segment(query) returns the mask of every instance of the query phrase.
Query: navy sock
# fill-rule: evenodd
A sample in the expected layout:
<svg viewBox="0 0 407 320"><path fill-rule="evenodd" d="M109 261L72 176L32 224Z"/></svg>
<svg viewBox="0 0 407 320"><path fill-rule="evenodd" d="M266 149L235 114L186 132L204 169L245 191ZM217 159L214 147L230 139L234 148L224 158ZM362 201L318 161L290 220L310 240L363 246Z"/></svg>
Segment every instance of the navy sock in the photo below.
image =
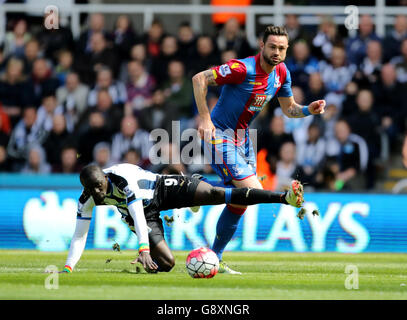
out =
<svg viewBox="0 0 407 320"><path fill-rule="evenodd" d="M241 214L235 213L230 210L229 206L225 206L225 207L221 214L217 223L216 230L216 234L212 249L216 254L221 261L222 255L225 248L229 242L232 238L237 228L242 214L244 210L240 210Z"/></svg>

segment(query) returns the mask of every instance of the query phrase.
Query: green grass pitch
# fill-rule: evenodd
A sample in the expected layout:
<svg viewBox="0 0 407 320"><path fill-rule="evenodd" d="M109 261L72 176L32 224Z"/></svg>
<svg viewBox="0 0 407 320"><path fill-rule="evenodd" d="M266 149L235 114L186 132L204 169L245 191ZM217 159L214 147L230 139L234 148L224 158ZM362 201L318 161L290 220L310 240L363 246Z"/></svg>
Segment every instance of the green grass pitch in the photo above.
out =
<svg viewBox="0 0 407 320"><path fill-rule="evenodd" d="M171 272L158 274L136 273L136 267L129 263L136 255L135 251L128 250L120 252L93 250L85 251L73 274L59 274L59 288L55 290L46 289L44 284L48 274L43 273L47 265L56 265L59 269L63 267L67 253L63 252L58 253L15 250L0 250L0 299L113 299L194 300L281 299L407 299L407 254L350 254L328 253L268 253L226 252L224 257L230 266L242 272L242 276L236 275L218 274L212 279L191 279L185 271L186 251L174 251L177 265ZM346 273L345 268L348 264L358 267L359 289L349 290L345 288ZM107 264L107 259L113 259Z"/></svg>

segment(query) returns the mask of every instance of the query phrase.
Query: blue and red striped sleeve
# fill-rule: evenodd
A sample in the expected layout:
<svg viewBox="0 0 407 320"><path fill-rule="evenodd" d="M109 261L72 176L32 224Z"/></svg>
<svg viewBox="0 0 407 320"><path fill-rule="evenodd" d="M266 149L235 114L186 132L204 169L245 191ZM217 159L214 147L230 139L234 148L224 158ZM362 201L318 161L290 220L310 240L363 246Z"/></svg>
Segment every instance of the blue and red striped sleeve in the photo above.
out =
<svg viewBox="0 0 407 320"><path fill-rule="evenodd" d="M239 84L243 82L246 77L247 71L246 67L244 63L236 59L232 59L226 63L219 66L214 67L211 69L214 75L215 81L218 85L231 84Z"/></svg>
<svg viewBox="0 0 407 320"><path fill-rule="evenodd" d="M288 69L285 65L286 64L282 64L281 73L285 73L285 80L277 94L278 97L289 97L293 96L292 90L291 87L292 86L291 77L290 73ZM284 77L284 75L282 74L280 75Z"/></svg>

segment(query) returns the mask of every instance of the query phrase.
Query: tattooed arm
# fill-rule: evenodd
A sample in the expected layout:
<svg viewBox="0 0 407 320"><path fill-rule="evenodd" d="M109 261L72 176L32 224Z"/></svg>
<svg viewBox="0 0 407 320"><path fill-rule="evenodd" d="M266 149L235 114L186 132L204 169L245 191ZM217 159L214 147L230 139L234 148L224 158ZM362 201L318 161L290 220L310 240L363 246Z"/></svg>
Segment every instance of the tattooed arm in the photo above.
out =
<svg viewBox="0 0 407 320"><path fill-rule="evenodd" d="M204 140L209 140L211 137L215 138L215 128L213 124L210 116L210 112L207 103L206 98L208 90L208 85L216 86L217 84L215 81L215 76L212 70L211 69L204 71L197 74L192 78L194 95L201 121L198 130L201 138L208 137Z"/></svg>
<svg viewBox="0 0 407 320"><path fill-rule="evenodd" d="M294 101L293 95L292 97L279 97L278 99L283 112L287 117L294 118L301 118L306 116L310 114L315 115L324 113L325 104L326 104L325 100L318 100L311 103L308 107L309 114L304 114L303 108L307 106L300 105Z"/></svg>

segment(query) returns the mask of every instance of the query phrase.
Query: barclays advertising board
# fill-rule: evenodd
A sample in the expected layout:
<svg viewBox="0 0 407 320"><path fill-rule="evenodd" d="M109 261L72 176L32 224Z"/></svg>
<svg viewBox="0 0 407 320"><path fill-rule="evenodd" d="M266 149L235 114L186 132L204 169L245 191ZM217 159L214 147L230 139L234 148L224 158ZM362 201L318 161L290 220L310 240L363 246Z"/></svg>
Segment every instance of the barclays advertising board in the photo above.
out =
<svg viewBox="0 0 407 320"><path fill-rule="evenodd" d="M245 213L233 240L229 244L226 250L319 252L330 251L351 253L366 252L407 252L407 210L404 204L407 203L407 195L314 193L312 193L305 196L307 212L318 209L321 215L315 217L309 212L302 221L296 217L298 209L286 205L266 204L251 206ZM77 188L47 191L29 188L25 189L0 189L0 249L34 249L50 251L67 250L75 227L77 200L81 191ZM162 217L165 215L174 216L174 221L171 226L165 225L165 235L170 247L175 250L187 250L200 246L209 246L214 239L217 220L224 207L220 205L202 207L196 214L187 209L179 209L162 212ZM95 207L87 241L86 248L110 249L115 240L125 249L137 249L137 238L120 219L120 215L115 208L106 206Z"/></svg>

